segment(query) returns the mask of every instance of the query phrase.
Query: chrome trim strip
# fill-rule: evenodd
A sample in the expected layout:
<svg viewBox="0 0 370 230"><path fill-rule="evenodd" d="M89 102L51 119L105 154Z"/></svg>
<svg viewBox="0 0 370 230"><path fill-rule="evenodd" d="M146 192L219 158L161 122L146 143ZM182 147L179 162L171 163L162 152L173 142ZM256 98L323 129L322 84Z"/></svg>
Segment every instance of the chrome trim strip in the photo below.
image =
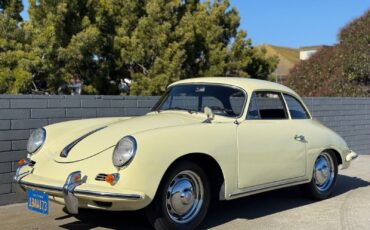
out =
<svg viewBox="0 0 370 230"><path fill-rule="evenodd" d="M78 189L77 188L73 191L75 195L88 195L101 197L105 197L121 199L132 200L139 200L144 198L140 195L136 194L123 194L119 193L99 192L95 191ZM24 182L20 181L18 185L31 187L37 189L43 189L58 192L63 192L63 188L61 187L46 185L37 184L28 182Z"/></svg>
<svg viewBox="0 0 370 230"><path fill-rule="evenodd" d="M104 126L102 127L101 127L97 129L91 131L80 137L66 146L61 152L60 155L60 157L62 157L66 158L68 155L71 149L81 141L87 137L98 131L99 131L107 127L108 126Z"/></svg>
<svg viewBox="0 0 370 230"><path fill-rule="evenodd" d="M27 182L19 181L19 185L23 186L27 186L40 189L44 189L52 191L61 192L63 191L63 188L61 187L46 185L38 184Z"/></svg>
<svg viewBox="0 0 370 230"><path fill-rule="evenodd" d="M135 194L126 194L114 193L102 192L98 192L87 190L75 190L75 194L88 195L90 195L102 197L119 198L126 199L137 200L142 199L142 196Z"/></svg>
<svg viewBox="0 0 370 230"><path fill-rule="evenodd" d="M243 195L245 195L249 193L252 193L265 190L268 189L274 188L281 187L302 182L309 182L309 180L308 179L304 179L301 177L297 177L299 178L293 178L285 180L273 182L271 183L259 185L248 187L243 191L235 193L229 194L229 197L233 197Z"/></svg>

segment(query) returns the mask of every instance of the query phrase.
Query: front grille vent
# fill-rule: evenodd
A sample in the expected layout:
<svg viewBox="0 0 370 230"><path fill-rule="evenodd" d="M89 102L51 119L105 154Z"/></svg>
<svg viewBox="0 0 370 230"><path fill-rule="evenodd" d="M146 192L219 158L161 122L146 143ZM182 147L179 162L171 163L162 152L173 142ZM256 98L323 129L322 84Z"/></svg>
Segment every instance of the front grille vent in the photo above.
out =
<svg viewBox="0 0 370 230"><path fill-rule="evenodd" d="M95 180L100 181L105 181L105 179L107 175L108 174L101 173L99 174L95 177Z"/></svg>

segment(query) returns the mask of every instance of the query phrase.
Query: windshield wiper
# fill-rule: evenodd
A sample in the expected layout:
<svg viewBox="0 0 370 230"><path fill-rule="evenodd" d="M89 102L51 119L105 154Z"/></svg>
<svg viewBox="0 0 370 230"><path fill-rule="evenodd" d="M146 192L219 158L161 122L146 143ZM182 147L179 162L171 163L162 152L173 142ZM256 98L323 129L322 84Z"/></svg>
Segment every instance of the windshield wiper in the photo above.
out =
<svg viewBox="0 0 370 230"><path fill-rule="evenodd" d="M186 111L191 114L195 112L189 109L178 107L170 107L172 108L168 108L164 110L177 110Z"/></svg>

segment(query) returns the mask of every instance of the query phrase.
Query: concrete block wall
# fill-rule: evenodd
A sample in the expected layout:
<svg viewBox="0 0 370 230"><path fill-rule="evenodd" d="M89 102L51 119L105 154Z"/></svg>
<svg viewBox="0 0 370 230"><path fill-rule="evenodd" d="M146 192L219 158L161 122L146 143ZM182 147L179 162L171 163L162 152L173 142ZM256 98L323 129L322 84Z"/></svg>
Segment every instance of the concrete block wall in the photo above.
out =
<svg viewBox="0 0 370 230"><path fill-rule="evenodd" d="M16 197L12 181L17 165L17 161L26 156L26 142L31 132L36 128L63 121L85 118L119 116L134 116L146 114L160 97L89 96L77 96L11 95L0 95L0 205L12 203L21 201ZM319 120L323 123L336 131L345 138L351 148L360 153L365 154L370 154L370 98L304 98L305 103L309 108L314 118Z"/></svg>
<svg viewBox="0 0 370 230"><path fill-rule="evenodd" d="M312 97L310 98L304 98L305 103L309 109L314 119L320 120L323 124L332 129L342 136L346 141L350 148L361 154L370 154L370 97L366 98L349 98L333 97L329 98L319 97Z"/></svg>
<svg viewBox="0 0 370 230"><path fill-rule="evenodd" d="M26 145L28 137L33 130L40 127L59 122L84 118L124 116L133 116L142 115L150 111L154 104L158 101L159 97L146 97L142 96L138 97L108 96L65 96L23 95L0 95L0 205L12 203L20 201L16 195L12 181L17 165L18 160L25 158L26 154Z"/></svg>

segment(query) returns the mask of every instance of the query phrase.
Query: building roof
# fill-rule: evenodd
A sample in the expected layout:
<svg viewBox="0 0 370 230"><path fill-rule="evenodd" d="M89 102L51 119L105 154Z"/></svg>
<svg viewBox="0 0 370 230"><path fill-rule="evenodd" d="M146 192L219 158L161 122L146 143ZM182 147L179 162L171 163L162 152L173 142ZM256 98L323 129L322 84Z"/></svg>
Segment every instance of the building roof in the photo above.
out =
<svg viewBox="0 0 370 230"><path fill-rule="evenodd" d="M198 78L194 78L178 81L170 85L170 86L179 84L192 83L213 83L230 85L240 87L244 89L249 93L253 92L255 90L274 90L281 91L297 95L294 91L287 87L283 85L268 81L247 78L231 77L200 77Z"/></svg>
<svg viewBox="0 0 370 230"><path fill-rule="evenodd" d="M301 47L300 46L299 51L306 51L317 50L322 48L326 46L327 45L318 45L314 46L307 46Z"/></svg>

